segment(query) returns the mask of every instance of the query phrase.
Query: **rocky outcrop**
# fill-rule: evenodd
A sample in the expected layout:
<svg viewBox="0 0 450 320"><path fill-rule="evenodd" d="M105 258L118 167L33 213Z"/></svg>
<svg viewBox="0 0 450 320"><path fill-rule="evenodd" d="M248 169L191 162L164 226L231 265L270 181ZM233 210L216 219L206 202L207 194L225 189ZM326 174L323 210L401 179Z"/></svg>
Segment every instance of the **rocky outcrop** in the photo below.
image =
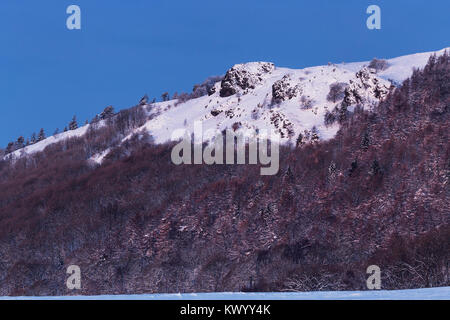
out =
<svg viewBox="0 0 450 320"><path fill-rule="evenodd" d="M249 89L254 89L258 83L259 83L263 80L263 76L272 72L275 68L274 63L262 62L254 62L252 63L242 64L238 64L229 69L221 83L220 96L225 97L231 96L239 92L243 94L247 93Z"/></svg>
<svg viewBox="0 0 450 320"><path fill-rule="evenodd" d="M349 86L345 90L344 104L349 105L353 105L367 102L369 100L374 98L377 99L381 99L385 97L389 91L390 84L388 81L382 80L375 75L376 71L371 68L364 67L356 73L356 81L351 80Z"/></svg>
<svg viewBox="0 0 450 320"><path fill-rule="evenodd" d="M275 82L272 86L272 93L273 101L278 102L289 100L293 98L301 93L301 89L299 85L297 84L293 84L290 75L285 75L282 79Z"/></svg>

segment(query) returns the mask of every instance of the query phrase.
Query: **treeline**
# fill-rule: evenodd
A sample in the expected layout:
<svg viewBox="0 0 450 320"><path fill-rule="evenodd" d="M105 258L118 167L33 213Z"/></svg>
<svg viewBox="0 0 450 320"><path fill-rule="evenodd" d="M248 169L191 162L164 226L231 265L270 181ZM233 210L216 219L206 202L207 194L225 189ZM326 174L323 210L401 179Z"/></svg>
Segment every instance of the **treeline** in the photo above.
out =
<svg viewBox="0 0 450 320"><path fill-rule="evenodd" d="M6 155L15 151L34 144L46 139L46 135L44 130L45 129L41 128L38 134L34 133L28 138L25 139L23 136L19 136L16 141L8 143L4 152L5 156ZM64 129L64 132L71 130L76 130L78 127L76 116L74 115L72 119L69 123ZM56 135L60 133L58 128L54 131L53 135ZM86 124L88 123L86 120Z"/></svg>
<svg viewBox="0 0 450 320"><path fill-rule="evenodd" d="M206 79L206 80L199 84L194 85L191 93L184 93L186 92L179 93L175 92L171 98L169 92L164 92L161 96L161 101L169 101L170 99L177 100L176 104L182 103L205 95L213 93L214 85L217 82L222 80L223 76L213 76ZM23 136L19 136L16 141L9 142L3 152L0 148L0 155L6 155L18 150L46 139L46 135L43 128L41 128L38 134L34 133L28 138L24 138ZM94 124L102 120L108 119L116 115L113 106L107 106L101 113L96 115L91 121L90 123ZM76 130L78 126L76 115L74 115L71 121L64 127L63 132L66 132L70 130ZM151 102L146 94L140 101L139 105L153 104L156 103L156 98L153 98ZM59 127L52 134L56 135L60 133ZM89 124L89 121L86 120L85 125Z"/></svg>

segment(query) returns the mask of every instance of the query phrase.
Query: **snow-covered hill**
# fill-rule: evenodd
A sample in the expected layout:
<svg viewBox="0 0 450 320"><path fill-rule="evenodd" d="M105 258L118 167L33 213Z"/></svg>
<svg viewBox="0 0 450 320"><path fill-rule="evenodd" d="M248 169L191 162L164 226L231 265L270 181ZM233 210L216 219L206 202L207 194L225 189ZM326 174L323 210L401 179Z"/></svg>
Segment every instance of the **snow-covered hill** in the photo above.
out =
<svg viewBox="0 0 450 320"><path fill-rule="evenodd" d="M216 83L212 95L202 97L177 105L175 100L156 104L152 110L154 117L141 128L149 131L157 142L164 142L170 139L171 133L175 130L184 127L192 132L194 121L202 121L204 130L213 129L222 130L236 125L245 128L273 129L279 132L283 142L294 142L300 133L309 132L315 127L321 140L333 138L339 128L339 124L325 125L324 118L327 111L331 112L346 98L351 110L355 105L359 104L366 108L370 108L386 95L392 83L400 83L411 75L414 68L423 68L433 51L405 56L387 60L387 68L378 71L368 67L371 62L363 62L313 67L297 70L277 67L270 63L258 62L237 65L228 70L223 81ZM342 83L346 91L334 101L327 99L331 84ZM443 53L444 49L436 52L437 56Z"/></svg>
<svg viewBox="0 0 450 320"><path fill-rule="evenodd" d="M333 137L339 128L337 124L326 126L324 122L325 113L334 109L343 99L344 95L334 102L326 100L332 83L343 83L354 86L354 90L364 99L363 103L369 105L377 101L373 93L374 87L378 88L386 94L390 85L388 81L378 78L375 73L365 67L359 75L336 65L315 67L299 70L283 68L269 68L272 64L259 62L234 66L227 74L224 81L215 85L215 93L209 96L204 96L176 106L173 101L158 104L151 111L157 115L140 129L146 129L152 134L157 142L164 142L168 140L176 129L185 128L191 132L195 121L202 121L204 132L213 129L223 130L228 128L237 127L253 129L273 129L279 133L283 142L295 141L299 134L316 127L321 139L328 139ZM246 77L252 85L232 81L233 91L227 91L222 90L227 83L227 78L233 68L239 68L241 73L229 77ZM265 72L253 72L255 64L268 67ZM236 94L228 95L235 90ZM205 140L212 138L206 135Z"/></svg>
<svg viewBox="0 0 450 320"><path fill-rule="evenodd" d="M216 83L208 95L183 102L173 100L142 106L149 115L149 120L141 127L133 129L124 140L139 132L146 130L153 136L156 143L162 143L170 140L173 132L178 129L186 129L192 132L195 120L203 122L204 141L211 138L211 129L221 131L228 128L272 129L280 134L282 143L295 143L300 133L307 139L316 133L321 141L333 138L339 128L338 122L325 122L325 114L330 113L334 118L338 118L341 112L350 111L357 105L370 109L387 94L391 85L400 83L412 74L413 68L422 68L432 53L443 54L444 50L414 54L382 61L382 68L374 69L369 61L352 63L332 64L296 70L278 67L269 62L254 62L236 65L228 70L223 80ZM63 140L69 137L85 135L89 124L74 131L65 132L14 152L6 157L15 158L40 151L50 144ZM99 164L109 151L105 150L99 154L91 159ZM331 86L338 84L339 87L334 96L329 96ZM347 109L342 110L342 101Z"/></svg>

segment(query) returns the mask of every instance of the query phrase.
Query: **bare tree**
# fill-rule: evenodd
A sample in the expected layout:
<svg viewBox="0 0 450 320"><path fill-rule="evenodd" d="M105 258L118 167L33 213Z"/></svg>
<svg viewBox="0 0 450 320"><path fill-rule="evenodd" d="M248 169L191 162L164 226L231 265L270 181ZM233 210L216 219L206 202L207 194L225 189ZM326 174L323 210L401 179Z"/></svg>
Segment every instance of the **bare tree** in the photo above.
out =
<svg viewBox="0 0 450 320"><path fill-rule="evenodd" d="M337 83L337 82L330 85L330 90L327 96L327 100L332 102L335 103L336 101L344 98L344 95L345 89L347 85L346 83Z"/></svg>

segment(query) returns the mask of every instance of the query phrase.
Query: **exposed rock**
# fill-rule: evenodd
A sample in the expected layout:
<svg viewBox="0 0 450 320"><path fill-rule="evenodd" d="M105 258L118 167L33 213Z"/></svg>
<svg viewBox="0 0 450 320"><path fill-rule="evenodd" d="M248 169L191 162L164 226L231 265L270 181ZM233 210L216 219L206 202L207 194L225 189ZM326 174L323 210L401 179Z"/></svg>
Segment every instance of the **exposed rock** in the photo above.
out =
<svg viewBox="0 0 450 320"><path fill-rule="evenodd" d="M248 89L254 89L257 84L263 80L263 75L270 73L275 69L274 63L262 62L251 62L253 63L242 64L238 64L229 69L221 83L221 87L220 94L221 97L227 97L235 94L238 92L242 91L242 94L246 94Z"/></svg>
<svg viewBox="0 0 450 320"><path fill-rule="evenodd" d="M289 100L301 93L301 89L299 85L297 83L296 85L292 83L291 77L289 75L285 75L282 79L275 82L272 86L272 95L273 99L275 102L279 102Z"/></svg>
<svg viewBox="0 0 450 320"><path fill-rule="evenodd" d="M208 94L209 96L215 93L216 92L216 88L214 86L208 89Z"/></svg>
<svg viewBox="0 0 450 320"><path fill-rule="evenodd" d="M356 73L356 81L350 81L350 85L345 89L344 98L344 103L347 105L352 105L366 102L369 99L373 97L377 99L381 99L385 97L389 91L389 86L390 86L388 81L383 81L383 84L375 75L376 71L371 68L364 67Z"/></svg>
<svg viewBox="0 0 450 320"><path fill-rule="evenodd" d="M294 136L295 132L294 133L293 125L290 121L286 116L285 114L279 111L270 110L270 121L273 125L278 133L279 133L281 138L291 137Z"/></svg>
<svg viewBox="0 0 450 320"><path fill-rule="evenodd" d="M217 110L215 109L210 112L212 116L216 117L218 115L222 112L224 111L220 110Z"/></svg>

